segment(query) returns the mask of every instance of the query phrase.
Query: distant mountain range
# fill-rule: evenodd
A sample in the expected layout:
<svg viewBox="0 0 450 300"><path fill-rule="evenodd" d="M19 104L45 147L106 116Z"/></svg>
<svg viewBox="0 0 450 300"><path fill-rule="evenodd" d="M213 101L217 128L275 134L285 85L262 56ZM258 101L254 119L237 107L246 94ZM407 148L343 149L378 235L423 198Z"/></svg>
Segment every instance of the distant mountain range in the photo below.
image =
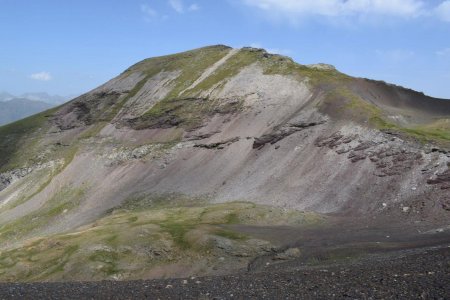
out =
<svg viewBox="0 0 450 300"><path fill-rule="evenodd" d="M44 92L36 93L27 93L17 96L11 94L7 92L0 92L0 126L5 124L10 123L40 112L65 102L72 97L65 97L57 95L50 95Z"/></svg>
<svg viewBox="0 0 450 300"><path fill-rule="evenodd" d="M18 98L14 98L11 100L0 102L0 126L6 124L19 120L31 115L41 112L54 106L54 105L47 103L39 101L35 101L27 99Z"/></svg>
<svg viewBox="0 0 450 300"><path fill-rule="evenodd" d="M55 105L64 103L65 102L70 99L74 98L78 95L63 96L57 95L51 95L45 92L27 93L26 93L19 95L14 95L7 92L0 92L0 101L7 101L12 100L17 98L22 99L26 99L34 101L39 101Z"/></svg>

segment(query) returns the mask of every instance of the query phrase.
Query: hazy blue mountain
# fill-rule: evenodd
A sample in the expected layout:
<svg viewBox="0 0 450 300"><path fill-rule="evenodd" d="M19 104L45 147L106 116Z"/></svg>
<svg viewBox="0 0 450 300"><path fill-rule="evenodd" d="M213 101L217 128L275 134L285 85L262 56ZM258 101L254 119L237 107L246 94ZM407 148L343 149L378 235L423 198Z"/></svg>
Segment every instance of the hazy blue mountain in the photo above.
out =
<svg viewBox="0 0 450 300"><path fill-rule="evenodd" d="M1 91L0 94L0 101L8 101L16 98L32 100L33 101L39 101L51 104L62 104L73 98L77 97L79 95L60 96L62 95L52 95L45 92L30 92L24 93L20 95L15 95L5 91Z"/></svg>
<svg viewBox="0 0 450 300"><path fill-rule="evenodd" d="M4 125L37 113L53 107L54 105L40 101L35 101L27 99L16 98L6 101L0 102L0 125Z"/></svg>
<svg viewBox="0 0 450 300"><path fill-rule="evenodd" d="M26 93L21 95L20 98L29 99L29 100L38 101L44 102L52 104L61 104L69 100L69 97L67 97L56 95L51 95L47 93L43 92L39 92L37 93Z"/></svg>
<svg viewBox="0 0 450 300"><path fill-rule="evenodd" d="M45 110L52 107L62 104L75 97L69 96L51 95L45 92L29 93L25 93L19 96L14 95L4 91L5 92L0 92L0 126L26 117Z"/></svg>
<svg viewBox="0 0 450 300"><path fill-rule="evenodd" d="M7 101L12 99L16 97L15 96L10 94L6 92L0 92L0 101Z"/></svg>

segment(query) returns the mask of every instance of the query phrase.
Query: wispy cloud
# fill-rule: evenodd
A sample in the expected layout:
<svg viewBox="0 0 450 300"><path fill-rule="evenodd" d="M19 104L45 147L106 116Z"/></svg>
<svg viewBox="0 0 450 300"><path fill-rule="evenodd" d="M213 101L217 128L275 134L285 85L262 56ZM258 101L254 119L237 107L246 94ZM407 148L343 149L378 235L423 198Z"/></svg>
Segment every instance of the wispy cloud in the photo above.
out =
<svg viewBox="0 0 450 300"><path fill-rule="evenodd" d="M146 4L142 4L140 7L141 11L144 15L144 19L147 21L150 21L158 17L158 15L157 11L153 9L153 8Z"/></svg>
<svg viewBox="0 0 450 300"><path fill-rule="evenodd" d="M44 72L35 73L30 75L30 78L35 80L44 81L48 81L52 79L52 77L50 73L48 72L42 71Z"/></svg>
<svg viewBox="0 0 450 300"><path fill-rule="evenodd" d="M408 17L412 17L422 14L425 5L423 1L419 0L243 0L245 4L252 6L264 11L286 15L299 16L313 15L326 16L341 16L363 14L373 14L388 15Z"/></svg>
<svg viewBox="0 0 450 300"><path fill-rule="evenodd" d="M167 10L160 11L155 9L151 6L147 4L141 4L140 9L144 17L144 20L147 22L159 21L168 19L170 14L167 14ZM184 13L197 11L201 8L197 3L192 3L187 5L181 0L167 0L166 4L167 3L170 8L178 14L184 14Z"/></svg>
<svg viewBox="0 0 450 300"><path fill-rule="evenodd" d="M411 19L422 17L433 17L439 20L450 22L450 0L441 1L437 4L430 1L420 0L239 0L245 5L253 8L271 18L286 20L296 23L304 19L314 17L318 17L332 19L353 19L370 21L374 18Z"/></svg>
<svg viewBox="0 0 450 300"><path fill-rule="evenodd" d="M438 17L442 20L448 22L450 22L450 1L448 0L443 2L435 8L435 12Z"/></svg>
<svg viewBox="0 0 450 300"><path fill-rule="evenodd" d="M200 6L198 4L194 3L190 5L188 9L190 11L196 11L200 9Z"/></svg>
<svg viewBox="0 0 450 300"><path fill-rule="evenodd" d="M450 48L446 48L444 49L443 49L436 51L436 55L441 56L441 57L444 56L450 56Z"/></svg>
<svg viewBox="0 0 450 300"><path fill-rule="evenodd" d="M200 7L197 3L193 3L187 6L185 4L183 1L184 0L168 0L168 3L170 7L178 13L181 14L185 13L187 10L187 12L191 12L196 11L200 9Z"/></svg>
<svg viewBox="0 0 450 300"><path fill-rule="evenodd" d="M184 5L182 1L180 0L169 0L168 2L171 7L178 13L183 13L184 11Z"/></svg>

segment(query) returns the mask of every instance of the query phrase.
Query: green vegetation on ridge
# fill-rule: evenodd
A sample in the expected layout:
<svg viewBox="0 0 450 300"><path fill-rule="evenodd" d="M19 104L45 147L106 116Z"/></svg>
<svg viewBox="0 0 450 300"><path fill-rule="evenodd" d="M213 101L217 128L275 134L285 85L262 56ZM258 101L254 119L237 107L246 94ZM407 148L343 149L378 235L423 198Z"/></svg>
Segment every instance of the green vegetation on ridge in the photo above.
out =
<svg viewBox="0 0 450 300"><path fill-rule="evenodd" d="M58 191L49 199L45 203L42 207L32 212L32 213L0 226L0 242L4 246L10 243L13 243L29 235L34 231L38 231L49 224L50 222L54 221L63 214L67 213L71 210L77 208L83 197L85 192L85 190L79 188L63 187Z"/></svg>
<svg viewBox="0 0 450 300"><path fill-rule="evenodd" d="M171 55L151 58L143 61L133 66L123 73L126 74L133 72L141 72L149 78L163 71L169 72L172 71L181 71L181 73L176 79L172 90L166 98L170 99L178 97L179 93L189 87L195 80L201 76L206 69L225 56L231 49L231 48L224 46L211 46Z"/></svg>
<svg viewBox="0 0 450 300"><path fill-rule="evenodd" d="M133 122L132 126L137 129L159 127L168 127L175 126L182 127L188 130L201 126L205 119L214 114L228 114L237 112L242 110L243 106L243 99L236 99L226 102L216 100L201 96L202 93L209 90L214 87L219 89L219 85L225 84L227 79L231 78L240 72L244 68L261 60L264 56L264 52L245 49L238 51L233 55L222 65L217 68L213 73L191 89L187 89L206 69L223 57L222 48L217 48L213 47L205 49L214 53L213 60L205 60L205 64L196 65L196 69L192 71L193 61L189 64L185 63L175 65L183 72L175 81L175 86L165 99L161 100L142 116ZM182 75L190 74L189 80ZM231 50L227 47L225 55Z"/></svg>
<svg viewBox="0 0 450 300"><path fill-rule="evenodd" d="M9 169L20 167L22 167L26 160L35 156L36 144L39 143L41 138L48 128L48 116L52 115L56 110L56 108L49 110L0 127L0 172Z"/></svg>
<svg viewBox="0 0 450 300"><path fill-rule="evenodd" d="M214 267L222 264L227 265L232 260L224 261L218 257L229 257L244 251L249 259L264 249L272 247L270 243L262 241L256 243L248 237L223 226L236 223L247 224L315 226L325 220L317 214L294 211L287 211L282 209L243 202L224 203L174 207L140 208L136 210L119 209L89 225L84 226L73 232L32 239L17 248L0 250L0 281L71 280L138 279L155 270L159 270L159 277L167 274L173 276L170 266L197 263L206 265L205 274ZM173 197L172 202L177 202Z"/></svg>
<svg viewBox="0 0 450 300"><path fill-rule="evenodd" d="M225 79L237 74L240 69L253 62L257 59L246 52L241 51L230 57L226 63L194 88L186 90L194 81L202 75L204 71L229 53L231 49L227 47L216 46L203 48L179 54L175 56L166 56L147 60L129 69L143 71L147 74L154 75L162 71L181 71L181 74L171 83L174 86L170 93L162 100L157 103L142 116L132 121L131 126L136 129L151 128L158 127L163 128L176 126L191 129L201 125L205 118L209 115L216 113L229 113L239 111L242 105L242 101L236 101L228 103L218 103L207 98L199 97L199 93L209 88Z"/></svg>
<svg viewBox="0 0 450 300"><path fill-rule="evenodd" d="M382 109L362 98L344 85L342 86L337 86L327 92L321 103L319 103L319 109L325 113L338 119L357 122L376 129L393 131L407 138L412 138L423 143L428 142L432 142L446 145L450 145L450 127L448 119L441 119L429 124L421 125L413 125L406 127L395 123L388 118Z"/></svg>

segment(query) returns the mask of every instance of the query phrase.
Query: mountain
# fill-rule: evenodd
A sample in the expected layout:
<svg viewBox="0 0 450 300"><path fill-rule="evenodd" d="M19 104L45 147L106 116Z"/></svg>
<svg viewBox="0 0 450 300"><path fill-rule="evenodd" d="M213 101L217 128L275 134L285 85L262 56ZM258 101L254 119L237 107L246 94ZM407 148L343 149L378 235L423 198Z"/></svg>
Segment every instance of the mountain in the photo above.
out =
<svg viewBox="0 0 450 300"><path fill-rule="evenodd" d="M48 95L50 94L43 92L39 92L41 93L26 93L21 95L20 98L24 98L35 101L40 101L48 103L55 105L58 105L63 103L73 97L65 97L57 95Z"/></svg>
<svg viewBox="0 0 450 300"><path fill-rule="evenodd" d="M328 64L301 65L289 58L253 48L234 49L219 45L141 61L101 86L65 104L0 128L0 280L12 281L114 280L227 274L245 270L266 270L276 262L329 263L340 257L354 258L377 253L449 243L450 183L450 101L428 97L421 93L383 82L347 76Z"/></svg>
<svg viewBox="0 0 450 300"><path fill-rule="evenodd" d="M6 92L0 92L0 101L8 101L14 99L12 98L16 98L14 96Z"/></svg>
<svg viewBox="0 0 450 300"><path fill-rule="evenodd" d="M2 125L21 119L48 109L54 106L44 102L42 102L19 98L14 98L0 103L0 125Z"/></svg>
<svg viewBox="0 0 450 300"><path fill-rule="evenodd" d="M65 102L70 98L56 95L50 95L46 93L26 93L18 97L3 91L0 95L0 125L4 125L43 111Z"/></svg>
<svg viewBox="0 0 450 300"><path fill-rule="evenodd" d="M25 93L19 96L16 96L11 94L7 92L0 92L0 102L3 101L7 101L15 99L27 99L32 101L36 101L43 102L54 105L57 105L62 104L67 101L71 99L77 97L75 96L70 96L64 97L66 96L52 95L44 92L34 93Z"/></svg>

